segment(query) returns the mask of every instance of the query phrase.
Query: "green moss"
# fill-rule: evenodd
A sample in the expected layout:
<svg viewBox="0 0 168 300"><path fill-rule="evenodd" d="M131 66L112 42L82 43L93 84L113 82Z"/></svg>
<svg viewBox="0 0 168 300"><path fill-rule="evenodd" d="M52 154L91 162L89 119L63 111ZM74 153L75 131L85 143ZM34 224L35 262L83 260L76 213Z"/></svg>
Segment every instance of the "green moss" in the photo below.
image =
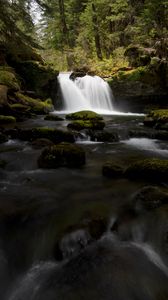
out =
<svg viewBox="0 0 168 300"><path fill-rule="evenodd" d="M153 158L151 159L146 159L137 161L133 163L127 168L125 172L125 176L132 179L138 179L152 181L160 182L165 180L166 181L167 181L168 175L168 160L164 160Z"/></svg>
<svg viewBox="0 0 168 300"><path fill-rule="evenodd" d="M71 120L84 120L82 121L89 120L95 120L93 121L99 120L103 120L102 116L101 116L98 114L92 111L87 111L87 110L85 111L81 111L66 115L66 119Z"/></svg>
<svg viewBox="0 0 168 300"><path fill-rule="evenodd" d="M80 147L79 146L66 143L62 143L57 145L49 147L43 150L43 151L38 160L38 164L40 168L49 168L68 167L80 167L85 164L85 154L84 150Z"/></svg>
<svg viewBox="0 0 168 300"><path fill-rule="evenodd" d="M29 108L32 113L38 114L42 114L47 113L53 110L53 107L51 99L47 99L46 101L42 101L39 99L35 99L22 94L18 92L14 95L16 95L16 99L23 105L25 105Z"/></svg>
<svg viewBox="0 0 168 300"><path fill-rule="evenodd" d="M84 129L97 130L101 130L105 127L105 123L102 121L97 120L95 121L88 120L84 121L82 120L79 120L75 121L71 123L69 123L67 127L70 129L76 130L80 130L79 131Z"/></svg>
<svg viewBox="0 0 168 300"><path fill-rule="evenodd" d="M37 128L21 130L18 133L18 137L23 140L33 141L34 140L44 138L51 140L53 143L68 142L74 142L74 138L72 134L72 133L55 129L46 127L37 127Z"/></svg>
<svg viewBox="0 0 168 300"><path fill-rule="evenodd" d="M18 79L16 78L16 74L9 69L10 70L8 70L1 68L0 69L0 84L5 85L14 90L19 90L20 88L20 83Z"/></svg>
<svg viewBox="0 0 168 300"><path fill-rule="evenodd" d="M160 110L155 110L150 112L149 115L149 116L153 118L153 120L159 122L163 123L167 123L168 121L168 109L158 109Z"/></svg>
<svg viewBox="0 0 168 300"><path fill-rule="evenodd" d="M15 123L16 121L15 117L11 116L8 116L0 115L0 124L4 124Z"/></svg>

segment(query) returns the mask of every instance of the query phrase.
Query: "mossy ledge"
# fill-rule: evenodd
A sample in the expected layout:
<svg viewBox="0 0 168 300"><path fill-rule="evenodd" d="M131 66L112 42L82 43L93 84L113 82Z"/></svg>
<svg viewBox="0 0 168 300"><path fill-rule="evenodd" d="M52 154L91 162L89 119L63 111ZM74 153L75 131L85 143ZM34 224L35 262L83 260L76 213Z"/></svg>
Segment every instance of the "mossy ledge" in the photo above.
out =
<svg viewBox="0 0 168 300"><path fill-rule="evenodd" d="M149 113L144 119L144 125L151 127L156 127L160 129L168 129L168 127L165 126L168 124L168 109L160 109L158 110L154 110Z"/></svg>
<svg viewBox="0 0 168 300"><path fill-rule="evenodd" d="M60 144L49 147L43 150L38 160L38 166L41 168L53 169L61 167L80 167L84 165L85 163L85 153L83 149L77 145L73 145L68 143L60 143Z"/></svg>
<svg viewBox="0 0 168 300"><path fill-rule="evenodd" d="M1 125L6 124L15 123L16 121L15 117L11 116L8 116L0 115L0 124L3 124Z"/></svg>

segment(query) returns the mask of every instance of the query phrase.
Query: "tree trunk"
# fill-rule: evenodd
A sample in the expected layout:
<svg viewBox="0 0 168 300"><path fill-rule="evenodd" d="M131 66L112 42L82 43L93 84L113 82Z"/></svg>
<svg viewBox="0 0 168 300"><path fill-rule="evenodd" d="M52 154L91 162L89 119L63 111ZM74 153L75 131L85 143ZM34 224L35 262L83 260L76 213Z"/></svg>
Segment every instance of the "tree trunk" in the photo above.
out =
<svg viewBox="0 0 168 300"><path fill-rule="evenodd" d="M102 54L100 42L100 38L98 28L98 23L97 18L95 5L92 2L92 7L93 15L92 19L93 23L95 38L95 43L97 56L101 61L102 59Z"/></svg>
<svg viewBox="0 0 168 300"><path fill-rule="evenodd" d="M60 16L62 29L63 37L63 41L69 46L68 28L67 27L65 13L64 0L59 0L59 6Z"/></svg>

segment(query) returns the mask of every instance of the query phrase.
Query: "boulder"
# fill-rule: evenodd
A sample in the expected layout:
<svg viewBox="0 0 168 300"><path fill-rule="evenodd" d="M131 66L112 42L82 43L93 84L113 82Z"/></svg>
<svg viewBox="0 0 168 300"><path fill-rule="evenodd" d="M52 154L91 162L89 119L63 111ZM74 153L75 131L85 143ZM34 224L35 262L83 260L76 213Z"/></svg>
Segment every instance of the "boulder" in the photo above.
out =
<svg viewBox="0 0 168 300"><path fill-rule="evenodd" d="M38 160L38 166L41 168L54 169L60 167L80 167L84 165L85 163L85 153L83 149L81 147L67 143L60 143L60 144L49 147L44 149L40 156Z"/></svg>
<svg viewBox="0 0 168 300"><path fill-rule="evenodd" d="M119 137L117 132L110 132L105 130L101 131L98 131L88 130L87 133L90 137L91 141L104 142L109 142L109 143L113 142L117 142L119 141Z"/></svg>
<svg viewBox="0 0 168 300"><path fill-rule="evenodd" d="M8 104L7 97L8 87L5 85L0 84L0 107Z"/></svg>
<svg viewBox="0 0 168 300"><path fill-rule="evenodd" d="M85 120L89 121L88 120L92 121L103 120L102 116L92 111L86 110L85 111L81 111L73 113L66 115L66 119L71 120L80 120L87 121Z"/></svg>
<svg viewBox="0 0 168 300"><path fill-rule="evenodd" d="M124 172L124 168L120 165L115 162L107 162L103 167L102 172L105 177L114 178L118 178L123 177Z"/></svg>
<svg viewBox="0 0 168 300"><path fill-rule="evenodd" d="M67 127L70 129L78 131L85 129L97 130L101 130L105 127L105 123L104 122L100 120L101 121L97 120L96 121L88 120L84 121L82 120L78 120L68 124Z"/></svg>
<svg viewBox="0 0 168 300"><path fill-rule="evenodd" d="M155 186L145 186L135 193L132 200L134 205L135 211L140 212L145 210L149 211L159 207L164 204L168 204L168 193L163 192L161 189Z"/></svg>
<svg viewBox="0 0 168 300"><path fill-rule="evenodd" d="M44 127L35 127L37 128L28 129L24 129L18 130L18 138L22 140L33 141L37 139L48 139L54 143L67 142L73 143L75 141L74 138L73 134L70 132L60 130L52 128Z"/></svg>
<svg viewBox="0 0 168 300"><path fill-rule="evenodd" d="M124 173L124 176L132 180L134 180L138 179L144 181L142 180L146 180L149 182L163 182L168 180L168 160L163 160L156 158L147 158L149 159L138 160L129 165L126 169Z"/></svg>

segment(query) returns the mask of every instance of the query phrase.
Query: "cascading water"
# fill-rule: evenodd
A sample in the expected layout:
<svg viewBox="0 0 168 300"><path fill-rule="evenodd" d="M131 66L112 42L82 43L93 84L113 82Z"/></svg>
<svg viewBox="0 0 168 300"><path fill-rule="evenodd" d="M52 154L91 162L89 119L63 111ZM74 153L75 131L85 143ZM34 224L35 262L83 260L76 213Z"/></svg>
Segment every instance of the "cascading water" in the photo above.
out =
<svg viewBox="0 0 168 300"><path fill-rule="evenodd" d="M83 77L77 77L73 82L69 77L71 73L60 73L58 78L63 99L63 105L62 110L64 111L73 112L81 110L92 110L104 114L112 113L113 109L112 103L113 97L112 92L107 82L106 82L101 78L97 76L92 77L92 76L87 75Z"/></svg>

